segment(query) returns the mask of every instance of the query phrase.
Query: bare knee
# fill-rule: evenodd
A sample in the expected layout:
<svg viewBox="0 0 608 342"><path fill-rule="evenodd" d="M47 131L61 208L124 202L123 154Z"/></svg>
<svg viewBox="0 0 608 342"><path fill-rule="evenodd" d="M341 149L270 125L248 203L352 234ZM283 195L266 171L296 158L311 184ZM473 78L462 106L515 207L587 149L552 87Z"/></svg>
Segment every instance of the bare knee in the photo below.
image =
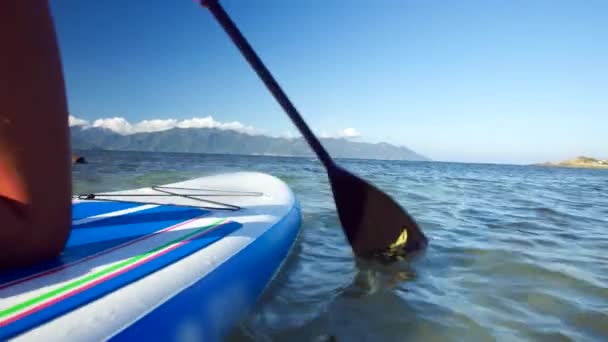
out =
<svg viewBox="0 0 608 342"><path fill-rule="evenodd" d="M26 266L54 259L60 255L63 250L69 234L70 219L50 220L55 222L50 222L42 223L40 219L30 213L20 205L0 196L0 251L0 268L4 269L9 268ZM57 229L47 229L52 226L57 226ZM55 234L48 234L53 231Z"/></svg>

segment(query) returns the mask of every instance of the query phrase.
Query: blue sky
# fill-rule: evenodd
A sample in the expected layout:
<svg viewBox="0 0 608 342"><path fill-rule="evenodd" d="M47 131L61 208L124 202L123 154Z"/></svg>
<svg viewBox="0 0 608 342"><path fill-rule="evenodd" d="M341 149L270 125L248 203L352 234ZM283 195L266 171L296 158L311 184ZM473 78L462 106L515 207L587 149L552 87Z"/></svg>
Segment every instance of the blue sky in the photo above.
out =
<svg viewBox="0 0 608 342"><path fill-rule="evenodd" d="M224 6L311 126L319 133L331 134L350 127L360 133L359 141L384 141L407 146L436 160L478 162L524 163L564 159L582 154L608 159L608 1L523 1L344 0L340 1L302 0L222 0ZM121 117L133 124L149 119L180 120L210 116L220 123L237 122L269 135L293 134L297 131L206 9L191 1L101 1L51 0L63 59L71 114L90 121L100 118Z"/></svg>

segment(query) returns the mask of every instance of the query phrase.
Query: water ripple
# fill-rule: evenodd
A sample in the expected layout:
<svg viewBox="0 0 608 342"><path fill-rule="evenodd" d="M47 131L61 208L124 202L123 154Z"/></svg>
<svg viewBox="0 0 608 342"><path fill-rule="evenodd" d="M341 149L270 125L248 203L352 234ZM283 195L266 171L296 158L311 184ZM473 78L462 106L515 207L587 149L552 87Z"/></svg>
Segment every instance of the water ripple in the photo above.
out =
<svg viewBox="0 0 608 342"><path fill-rule="evenodd" d="M90 164L74 166L74 192L87 192L130 188L228 171L254 170L274 174L288 183L300 200L303 211L302 231L288 260L253 312L242 321L229 340L289 341L496 341L608 341L608 191L608 172L601 170L564 169L523 166L418 162L347 160L340 161L345 167L373 182L397 199L416 219L430 238L429 250L418 258L387 267L355 260L340 228L327 178L320 164L311 159L289 158L83 151Z"/></svg>

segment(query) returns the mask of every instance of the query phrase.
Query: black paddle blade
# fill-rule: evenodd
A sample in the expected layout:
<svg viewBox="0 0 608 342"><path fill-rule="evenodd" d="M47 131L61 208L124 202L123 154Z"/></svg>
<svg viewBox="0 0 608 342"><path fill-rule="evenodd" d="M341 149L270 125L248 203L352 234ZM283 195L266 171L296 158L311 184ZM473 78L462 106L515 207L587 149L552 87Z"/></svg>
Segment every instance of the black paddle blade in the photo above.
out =
<svg viewBox="0 0 608 342"><path fill-rule="evenodd" d="M429 242L413 218L393 199L379 189L357 176L338 166L328 168L329 177L339 217L342 227L355 254L360 257L367 258L377 258L382 261L389 262L400 260L413 253L423 250Z"/></svg>

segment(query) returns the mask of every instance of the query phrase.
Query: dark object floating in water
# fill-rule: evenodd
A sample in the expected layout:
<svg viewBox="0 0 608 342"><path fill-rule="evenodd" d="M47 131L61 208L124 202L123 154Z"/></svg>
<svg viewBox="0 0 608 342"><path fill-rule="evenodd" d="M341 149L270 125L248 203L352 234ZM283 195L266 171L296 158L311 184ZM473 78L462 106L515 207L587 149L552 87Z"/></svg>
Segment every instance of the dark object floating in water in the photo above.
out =
<svg viewBox="0 0 608 342"><path fill-rule="evenodd" d="M84 156L72 155L72 164L87 164L88 162L85 158Z"/></svg>

